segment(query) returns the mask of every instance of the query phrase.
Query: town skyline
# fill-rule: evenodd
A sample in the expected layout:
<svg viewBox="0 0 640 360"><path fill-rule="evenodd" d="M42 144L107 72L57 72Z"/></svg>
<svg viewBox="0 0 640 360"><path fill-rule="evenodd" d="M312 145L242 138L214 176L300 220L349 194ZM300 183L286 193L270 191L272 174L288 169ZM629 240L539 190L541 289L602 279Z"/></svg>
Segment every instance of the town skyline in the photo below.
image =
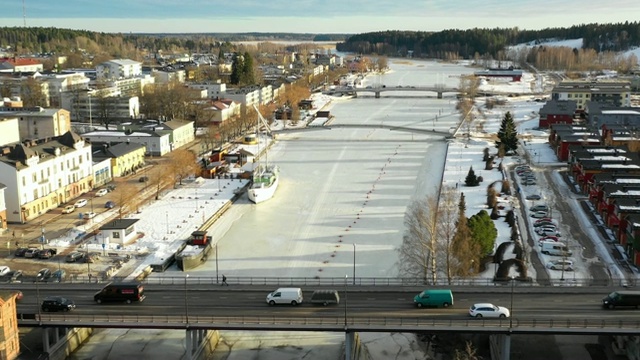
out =
<svg viewBox="0 0 640 360"><path fill-rule="evenodd" d="M64 28L112 33L234 33L255 32L272 33L276 32L297 33L345 33L350 34L392 30L421 31L439 31L448 29L503 28L539 29L593 23L615 23L637 21L635 14L640 13L640 3L632 0L615 0L608 2L606 13L601 2L591 0L558 2L550 0L542 0L534 2L518 1L506 4L495 0L434 0L430 1L410 0L395 3L377 0L369 1L357 0L346 2L331 0L321 2L308 1L298 2L294 8L285 0L276 0L265 2L242 0L220 4L210 0L203 1L187 0L178 3L165 0L141 0L134 2L119 0L89 5L84 0L71 0L59 3L42 0L13 1L13 6L4 6L0 21L5 26L51 27Z"/></svg>

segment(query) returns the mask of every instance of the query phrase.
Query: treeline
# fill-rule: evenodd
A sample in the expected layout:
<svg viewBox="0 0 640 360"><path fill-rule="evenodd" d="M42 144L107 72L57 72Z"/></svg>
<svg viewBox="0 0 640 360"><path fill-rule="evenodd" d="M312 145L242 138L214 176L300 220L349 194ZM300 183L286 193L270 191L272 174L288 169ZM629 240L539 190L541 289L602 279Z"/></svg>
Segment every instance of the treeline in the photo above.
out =
<svg viewBox="0 0 640 360"><path fill-rule="evenodd" d="M67 54L81 49L91 54L108 54L114 57L123 57L135 59L141 51L152 52L161 51L205 52L217 54L219 49L225 47L230 48L229 42L250 41L321 41L344 40L347 35L330 35L279 33L240 33L236 34L224 33L178 34L128 34L93 32L94 31L65 29L50 27L0 27L0 46L5 47L9 46L20 55L37 53L46 54Z"/></svg>
<svg viewBox="0 0 640 360"><path fill-rule="evenodd" d="M521 30L517 28L472 29L464 30L446 30L438 32L392 31L367 33L351 36L346 41L337 44L337 51L396 56L405 56L411 52L414 57L431 57L436 58L459 57L468 59L482 55L489 55L495 58L509 46L523 43L538 42L550 39L583 39L582 49L592 49L598 52L605 51L623 51L635 46L640 46L640 22L627 22L614 24L589 24L577 25L566 28L548 28L540 30Z"/></svg>

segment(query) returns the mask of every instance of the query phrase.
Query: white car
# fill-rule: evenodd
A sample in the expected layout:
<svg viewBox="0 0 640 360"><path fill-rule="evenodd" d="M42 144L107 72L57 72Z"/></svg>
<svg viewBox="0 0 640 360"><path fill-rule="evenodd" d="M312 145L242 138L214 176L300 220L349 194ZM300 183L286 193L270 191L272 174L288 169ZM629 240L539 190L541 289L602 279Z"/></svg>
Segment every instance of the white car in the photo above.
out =
<svg viewBox="0 0 640 360"><path fill-rule="evenodd" d="M74 212L74 211L76 207L73 205L68 205L66 206L65 206L62 212L62 213L67 214Z"/></svg>
<svg viewBox="0 0 640 360"><path fill-rule="evenodd" d="M83 219L90 219L94 218L97 214L94 212L86 212L84 213L83 214Z"/></svg>
<svg viewBox="0 0 640 360"><path fill-rule="evenodd" d="M546 266L548 269L555 270L561 270L568 271L573 271L573 262L570 260L566 260L563 259L559 260L554 260L547 263Z"/></svg>
<svg viewBox="0 0 640 360"><path fill-rule="evenodd" d="M561 237L561 232L557 231L555 227L541 227L536 229L536 233L541 236L550 236Z"/></svg>
<svg viewBox="0 0 640 360"><path fill-rule="evenodd" d="M109 191L105 188L103 189L101 189L97 191L95 195L96 197L100 197L105 196L108 192Z"/></svg>
<svg viewBox="0 0 640 360"><path fill-rule="evenodd" d="M479 318L485 317L490 318L505 318L510 316L510 313L508 309L504 307L494 305L490 303L478 303L473 305L472 305L469 311L469 316Z"/></svg>
<svg viewBox="0 0 640 360"><path fill-rule="evenodd" d="M548 212L544 211L536 211L531 213L531 217L536 218L544 218L548 217Z"/></svg>
<svg viewBox="0 0 640 360"><path fill-rule="evenodd" d="M75 202L74 206L77 208L83 207L87 205L88 202L87 199L79 199L79 200Z"/></svg>
<svg viewBox="0 0 640 360"><path fill-rule="evenodd" d="M6 275L11 271L9 267L7 266L0 266L0 276L2 276Z"/></svg>

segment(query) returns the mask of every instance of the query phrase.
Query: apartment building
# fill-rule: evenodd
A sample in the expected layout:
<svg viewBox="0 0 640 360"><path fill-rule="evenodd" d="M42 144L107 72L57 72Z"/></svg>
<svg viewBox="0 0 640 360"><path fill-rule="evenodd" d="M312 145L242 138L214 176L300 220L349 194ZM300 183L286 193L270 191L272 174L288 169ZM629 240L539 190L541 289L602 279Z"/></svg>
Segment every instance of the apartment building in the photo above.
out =
<svg viewBox="0 0 640 360"><path fill-rule="evenodd" d="M627 107L631 105L630 100L631 90L629 81L614 81L601 80L597 81L563 81L552 89L552 100L572 100L577 102L577 110L580 112L584 111L587 101L594 101L611 104L617 106Z"/></svg>
<svg viewBox="0 0 640 360"><path fill-rule="evenodd" d="M6 145L0 149L0 183L5 184L10 191L6 192L7 221L14 223L25 223L64 203L68 202L91 190L93 185L93 177L91 153L91 146L75 133L70 131L52 140L28 141L12 145Z"/></svg>
<svg viewBox="0 0 640 360"><path fill-rule="evenodd" d="M18 121L20 139L40 139L56 137L64 134L71 130L70 119L70 112L64 109L47 108L37 107L30 108L14 107L0 107L0 118L16 118ZM0 133L0 137L4 136Z"/></svg>
<svg viewBox="0 0 640 360"><path fill-rule="evenodd" d="M142 64L143 63L127 59L118 59L114 60L110 60L102 63L96 66L97 80L116 80L136 77L142 75Z"/></svg>

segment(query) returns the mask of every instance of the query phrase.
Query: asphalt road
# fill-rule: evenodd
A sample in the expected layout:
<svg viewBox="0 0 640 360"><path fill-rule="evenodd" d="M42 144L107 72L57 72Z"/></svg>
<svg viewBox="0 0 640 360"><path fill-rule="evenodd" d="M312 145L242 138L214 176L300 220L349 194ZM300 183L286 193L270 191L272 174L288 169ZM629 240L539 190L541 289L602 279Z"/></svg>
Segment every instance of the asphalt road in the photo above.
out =
<svg viewBox="0 0 640 360"><path fill-rule="evenodd" d="M38 313L38 300L51 295L63 296L73 300L78 305L73 314L94 316L107 315L172 315L185 314L185 304L192 315L209 316L246 316L266 317L270 316L297 317L344 317L345 301L349 317L374 319L375 318L423 318L434 317L452 319L468 318L468 308L473 304L480 302L489 302L512 309L514 319L553 319L559 321L572 320L629 320L630 313L635 317L638 311L624 309L606 310L601 307L601 300L609 291L605 289L587 292L587 290L574 293L512 293L507 292L495 293L491 289L475 292L454 293L454 306L449 308L417 309L413 302L416 291L392 291L350 290L345 297L344 289L340 290L341 302L338 306L318 306L305 302L297 307L284 305L270 306L265 301L268 292L264 290L251 290L228 288L204 289L185 289L177 286L170 290L165 287L155 289L148 285L145 289L146 298L143 302L131 304L110 303L96 304L93 300L93 294L100 289L63 287L23 290L24 298L18 305L18 313ZM303 291L304 297L309 300L312 291Z"/></svg>

